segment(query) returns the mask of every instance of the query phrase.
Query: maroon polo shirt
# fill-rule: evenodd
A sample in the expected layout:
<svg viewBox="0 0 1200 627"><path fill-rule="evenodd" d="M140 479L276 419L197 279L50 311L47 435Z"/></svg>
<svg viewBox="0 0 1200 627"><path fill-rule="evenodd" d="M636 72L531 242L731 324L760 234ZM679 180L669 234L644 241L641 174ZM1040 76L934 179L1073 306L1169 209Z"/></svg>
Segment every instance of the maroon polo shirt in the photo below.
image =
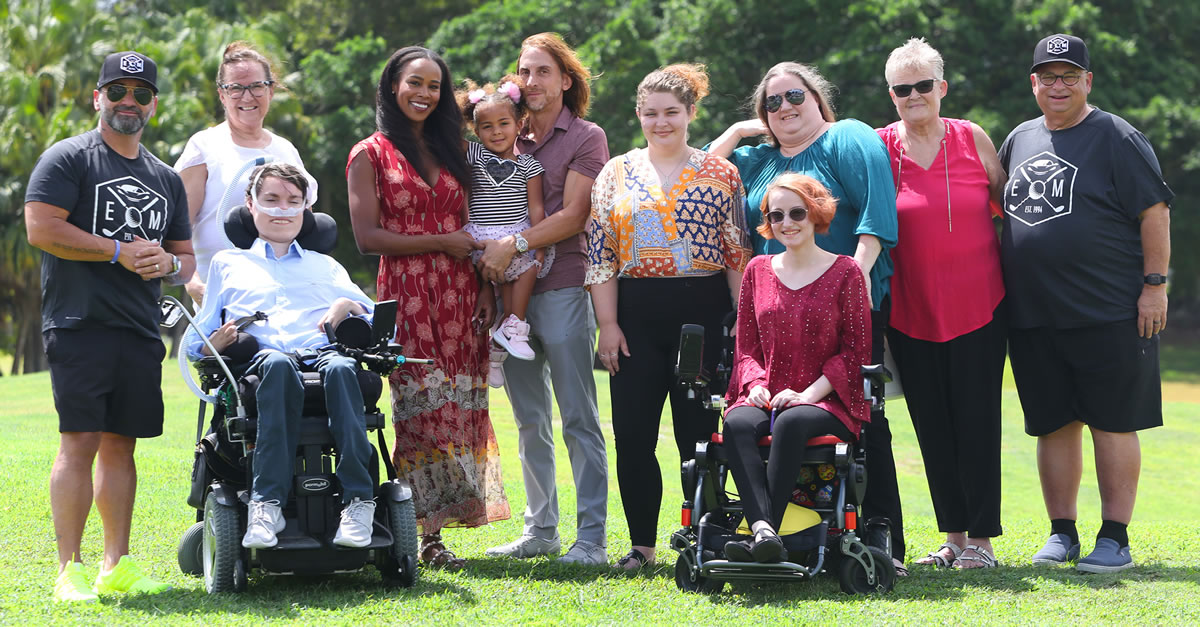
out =
<svg viewBox="0 0 1200 627"><path fill-rule="evenodd" d="M592 179L596 178L609 158L606 134L598 125L580 118L564 105L555 123L552 133L536 142L528 138L529 127L527 123L516 143L515 150L516 154L529 154L536 158L546 171L542 177L544 211L548 216L562 209L565 183L569 171L573 170ZM587 260L584 232L570 236L556 244L555 258L549 273L536 283L534 293L569 287L578 287L584 284Z"/></svg>

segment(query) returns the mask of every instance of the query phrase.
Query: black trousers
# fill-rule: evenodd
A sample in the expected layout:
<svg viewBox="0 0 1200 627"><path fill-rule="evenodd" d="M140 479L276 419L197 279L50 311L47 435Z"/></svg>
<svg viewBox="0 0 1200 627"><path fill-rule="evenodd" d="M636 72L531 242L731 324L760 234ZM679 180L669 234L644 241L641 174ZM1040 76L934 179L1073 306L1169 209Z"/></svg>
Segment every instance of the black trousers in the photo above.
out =
<svg viewBox="0 0 1200 627"><path fill-rule="evenodd" d="M833 434L849 442L853 438L843 423L832 413L814 405L797 405L776 414L773 433L770 429L770 410L749 406L739 406L726 413L723 433L728 455L729 468L738 489L747 523L752 524L760 520L767 520L776 531L780 528L787 505L801 468L804 450L809 439L820 435ZM772 434L771 450L765 468L760 456L757 441L768 433Z"/></svg>
<svg viewBox="0 0 1200 627"><path fill-rule="evenodd" d="M1008 329L1002 302L988 324L976 330L945 342L932 342L912 338L894 329L888 331L889 343L904 385L905 398L919 443L939 530L945 532L966 532L969 536L990 538L1000 536L1001 482L1000 452L1001 440L1001 391Z"/></svg>
<svg viewBox="0 0 1200 627"><path fill-rule="evenodd" d="M862 514L865 520L875 517L887 517L891 523L893 557L903 561L906 549L903 528L903 516L897 481L896 470L892 447L892 436L887 418L883 411L872 411L870 424L864 426L862 440L866 455L867 486L862 505ZM879 311L871 311L872 332L872 363L883 363L884 338L890 311L890 296L883 298Z"/></svg>
<svg viewBox="0 0 1200 627"><path fill-rule="evenodd" d="M719 358L722 319L733 309L725 276L719 274L709 277L620 279L618 285L618 321L630 350L630 357L618 356L620 371L609 380L618 482L632 545L654 547L663 489L661 470L655 455L664 400L669 397L676 445L681 461L693 459L697 440L707 440L717 428L720 413L703 408L699 398L687 399L687 390L678 384L674 375L681 325L702 324L706 330L704 364L712 372Z"/></svg>

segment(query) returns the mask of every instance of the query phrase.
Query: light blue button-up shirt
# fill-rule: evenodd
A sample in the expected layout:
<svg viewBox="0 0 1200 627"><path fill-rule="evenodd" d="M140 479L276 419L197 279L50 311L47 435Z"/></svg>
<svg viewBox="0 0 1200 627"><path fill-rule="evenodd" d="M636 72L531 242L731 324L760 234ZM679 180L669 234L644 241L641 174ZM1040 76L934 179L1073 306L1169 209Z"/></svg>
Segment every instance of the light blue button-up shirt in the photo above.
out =
<svg viewBox="0 0 1200 627"><path fill-rule="evenodd" d="M332 257L304 249L294 240L284 256L276 258L271 244L259 238L247 250L230 249L214 254L207 279L206 295L196 321L199 330L207 336L227 322L262 311L269 320L256 322L244 329L258 340L260 348L288 352L325 345L329 342L318 324L335 300L345 297L363 306L369 316L373 311L373 303L351 279L345 269ZM203 340L190 329L184 341L188 355L195 359L202 356Z"/></svg>

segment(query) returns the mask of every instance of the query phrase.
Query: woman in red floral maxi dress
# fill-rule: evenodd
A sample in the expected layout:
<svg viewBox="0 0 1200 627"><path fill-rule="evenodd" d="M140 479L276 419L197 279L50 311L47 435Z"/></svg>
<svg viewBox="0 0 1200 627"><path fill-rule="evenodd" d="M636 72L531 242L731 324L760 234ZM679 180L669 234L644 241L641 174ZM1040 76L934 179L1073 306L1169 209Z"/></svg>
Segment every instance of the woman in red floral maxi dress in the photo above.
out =
<svg viewBox="0 0 1200 627"><path fill-rule="evenodd" d="M488 287L482 290L468 255L474 243L464 232L466 191L459 181L469 179L461 146L461 116L454 101L448 69L436 53L412 46L395 52L384 71L376 106L379 131L353 146L347 169L351 218L357 244L364 253L381 255L377 286L379 300L399 300L396 340L407 356L433 358L434 367L405 365L389 377L396 442L392 456L399 473L410 481L423 538L421 558L432 565L460 568L464 562L445 549L439 534L443 527L474 527L510 517L501 479L498 449L488 414L487 337L477 332L476 323L486 330L490 321L492 296Z"/></svg>

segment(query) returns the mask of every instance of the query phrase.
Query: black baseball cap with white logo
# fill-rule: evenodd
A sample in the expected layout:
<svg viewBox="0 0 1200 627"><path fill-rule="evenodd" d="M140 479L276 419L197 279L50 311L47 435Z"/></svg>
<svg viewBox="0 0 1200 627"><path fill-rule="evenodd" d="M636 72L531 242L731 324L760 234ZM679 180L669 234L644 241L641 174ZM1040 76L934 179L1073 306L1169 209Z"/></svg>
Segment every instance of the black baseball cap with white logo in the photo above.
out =
<svg viewBox="0 0 1200 627"><path fill-rule="evenodd" d="M1076 66L1086 71L1090 69L1090 61L1087 46L1081 38L1075 36L1063 34L1055 34L1042 39L1035 47L1031 72L1035 72L1039 65L1054 62L1065 62Z"/></svg>
<svg viewBox="0 0 1200 627"><path fill-rule="evenodd" d="M148 57L135 51L125 51L111 54L107 56L102 66L97 84L97 89L102 88L109 83L125 78L133 78L145 81L155 93L159 91L156 84L157 74L157 67L155 62Z"/></svg>

